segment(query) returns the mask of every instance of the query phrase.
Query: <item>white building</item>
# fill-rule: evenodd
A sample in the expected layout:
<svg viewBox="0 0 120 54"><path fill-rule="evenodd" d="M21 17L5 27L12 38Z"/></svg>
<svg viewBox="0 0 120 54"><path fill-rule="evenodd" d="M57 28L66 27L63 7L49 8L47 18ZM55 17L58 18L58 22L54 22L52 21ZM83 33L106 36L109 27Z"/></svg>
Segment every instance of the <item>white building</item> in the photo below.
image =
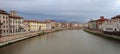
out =
<svg viewBox="0 0 120 54"><path fill-rule="evenodd" d="M101 26L101 30L102 28L104 32L105 31L113 32L115 28L115 25L110 21L112 20L109 20L105 21Z"/></svg>
<svg viewBox="0 0 120 54"><path fill-rule="evenodd" d="M108 20L104 22L101 26L103 29L103 31L115 32L113 31L118 32L120 32L120 16L119 15L117 16L110 19L112 20Z"/></svg>
<svg viewBox="0 0 120 54"><path fill-rule="evenodd" d="M17 15L16 12L17 11L11 11L9 16L10 20L9 19L10 23L10 27L9 30L10 28L10 33L13 34L15 34L19 32L23 32L24 31L23 22L23 18Z"/></svg>
<svg viewBox="0 0 120 54"><path fill-rule="evenodd" d="M45 21L47 24L47 29L55 29L56 27L56 22L53 20L45 20Z"/></svg>
<svg viewBox="0 0 120 54"><path fill-rule="evenodd" d="M9 15L6 11L2 10L0 10L0 36L4 36L9 34Z"/></svg>

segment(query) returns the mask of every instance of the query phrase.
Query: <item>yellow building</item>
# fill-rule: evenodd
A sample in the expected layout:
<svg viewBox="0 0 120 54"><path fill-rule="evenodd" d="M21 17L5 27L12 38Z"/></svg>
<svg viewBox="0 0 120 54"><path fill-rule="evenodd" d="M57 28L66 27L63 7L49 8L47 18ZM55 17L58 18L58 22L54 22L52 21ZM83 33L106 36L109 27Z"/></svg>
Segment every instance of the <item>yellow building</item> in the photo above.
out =
<svg viewBox="0 0 120 54"><path fill-rule="evenodd" d="M46 22L39 22L39 24L38 24L40 28L41 32L43 30L45 30L47 29L47 25Z"/></svg>
<svg viewBox="0 0 120 54"><path fill-rule="evenodd" d="M26 27L26 31L39 31L40 29L39 30L40 27L38 25L38 21L32 20L26 20L25 19L24 24Z"/></svg>
<svg viewBox="0 0 120 54"><path fill-rule="evenodd" d="M24 23L26 30L27 31L40 31L48 29L47 28L46 23L44 22L42 22L34 20L25 20Z"/></svg>

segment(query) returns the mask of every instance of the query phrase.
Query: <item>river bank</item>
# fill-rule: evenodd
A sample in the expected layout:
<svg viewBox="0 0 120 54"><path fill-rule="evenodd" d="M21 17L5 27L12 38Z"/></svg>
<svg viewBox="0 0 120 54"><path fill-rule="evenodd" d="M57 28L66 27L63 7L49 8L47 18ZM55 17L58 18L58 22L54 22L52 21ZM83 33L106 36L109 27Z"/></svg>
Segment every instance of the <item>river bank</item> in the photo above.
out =
<svg viewBox="0 0 120 54"><path fill-rule="evenodd" d="M64 29L51 29L49 30L40 31L36 32L29 32L27 33L14 35L3 37L0 38L0 47L6 46L14 43L17 42L27 39L38 36L50 33L60 31Z"/></svg>
<svg viewBox="0 0 120 54"><path fill-rule="evenodd" d="M34 38L29 38L29 39L18 42L4 47L0 48L0 54L120 54L120 43L119 41L115 41L104 38L99 37L99 36L88 33L83 31L84 30L80 30L74 29L76 30L65 30L57 32L55 32L39 36L33 37Z"/></svg>
<svg viewBox="0 0 120 54"><path fill-rule="evenodd" d="M120 40L120 36L111 35L105 34L102 32L100 32L92 30L84 29L84 31L92 34L106 38L117 40Z"/></svg>

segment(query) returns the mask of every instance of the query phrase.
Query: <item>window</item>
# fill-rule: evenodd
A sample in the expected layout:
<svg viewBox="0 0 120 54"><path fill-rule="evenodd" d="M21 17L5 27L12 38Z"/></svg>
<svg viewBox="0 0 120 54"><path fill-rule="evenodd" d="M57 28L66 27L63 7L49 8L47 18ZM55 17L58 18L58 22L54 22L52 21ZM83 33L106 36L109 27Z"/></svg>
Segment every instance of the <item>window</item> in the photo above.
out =
<svg viewBox="0 0 120 54"><path fill-rule="evenodd" d="M117 29L114 29L114 31L117 31Z"/></svg>
<svg viewBox="0 0 120 54"><path fill-rule="evenodd" d="M5 26L2 27L5 28Z"/></svg>
<svg viewBox="0 0 120 54"><path fill-rule="evenodd" d="M8 33L8 29L6 32Z"/></svg>
<svg viewBox="0 0 120 54"><path fill-rule="evenodd" d="M6 16L3 16L3 20L5 17Z"/></svg>
<svg viewBox="0 0 120 54"><path fill-rule="evenodd" d="M8 23L8 21L5 22Z"/></svg>
<svg viewBox="0 0 120 54"><path fill-rule="evenodd" d="M12 25L10 25L10 28L12 28Z"/></svg>
<svg viewBox="0 0 120 54"><path fill-rule="evenodd" d="M4 29L4 34L6 32Z"/></svg>
<svg viewBox="0 0 120 54"><path fill-rule="evenodd" d="M15 28L15 25L13 25L13 28Z"/></svg>
<svg viewBox="0 0 120 54"><path fill-rule="evenodd" d="M5 23L5 21L2 22Z"/></svg>
<svg viewBox="0 0 120 54"><path fill-rule="evenodd" d="M11 23L12 23L11 19L10 22Z"/></svg>
<svg viewBox="0 0 120 54"><path fill-rule="evenodd" d="M8 28L8 26L5 27Z"/></svg>
<svg viewBox="0 0 120 54"><path fill-rule="evenodd" d="M7 15L6 18L7 19L8 19Z"/></svg>
<svg viewBox="0 0 120 54"><path fill-rule="evenodd" d="M14 34L14 29L13 32Z"/></svg>
<svg viewBox="0 0 120 54"><path fill-rule="evenodd" d="M17 20L14 22L17 23Z"/></svg>
<svg viewBox="0 0 120 54"><path fill-rule="evenodd" d="M0 27L1 29L1 25Z"/></svg>
<svg viewBox="0 0 120 54"><path fill-rule="evenodd" d="M14 21L13 22L14 24Z"/></svg>
<svg viewBox="0 0 120 54"><path fill-rule="evenodd" d="M2 33L2 30L0 30L0 33Z"/></svg>
<svg viewBox="0 0 120 54"><path fill-rule="evenodd" d="M10 33L12 33L12 30L10 30Z"/></svg>
<svg viewBox="0 0 120 54"><path fill-rule="evenodd" d="M17 30L16 31L17 33Z"/></svg>

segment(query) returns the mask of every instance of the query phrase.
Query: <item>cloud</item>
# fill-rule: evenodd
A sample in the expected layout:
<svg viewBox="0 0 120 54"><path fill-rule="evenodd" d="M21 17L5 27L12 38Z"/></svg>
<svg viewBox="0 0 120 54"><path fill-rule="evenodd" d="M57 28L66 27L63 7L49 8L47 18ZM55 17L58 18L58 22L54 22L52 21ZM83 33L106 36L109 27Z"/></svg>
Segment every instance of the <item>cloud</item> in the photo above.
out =
<svg viewBox="0 0 120 54"><path fill-rule="evenodd" d="M19 14L28 19L30 18L29 17L34 18L41 19L42 16L45 20L45 16L47 20L47 18L54 19L61 19L71 21L76 21L81 22L81 21L85 22L90 19L92 18L95 19L99 18L100 15L101 17L101 15L106 17L108 18L115 15L120 14L120 1L118 0L0 0L0 8L10 11L10 10L14 10L18 11ZM30 16L28 17L26 16Z"/></svg>

